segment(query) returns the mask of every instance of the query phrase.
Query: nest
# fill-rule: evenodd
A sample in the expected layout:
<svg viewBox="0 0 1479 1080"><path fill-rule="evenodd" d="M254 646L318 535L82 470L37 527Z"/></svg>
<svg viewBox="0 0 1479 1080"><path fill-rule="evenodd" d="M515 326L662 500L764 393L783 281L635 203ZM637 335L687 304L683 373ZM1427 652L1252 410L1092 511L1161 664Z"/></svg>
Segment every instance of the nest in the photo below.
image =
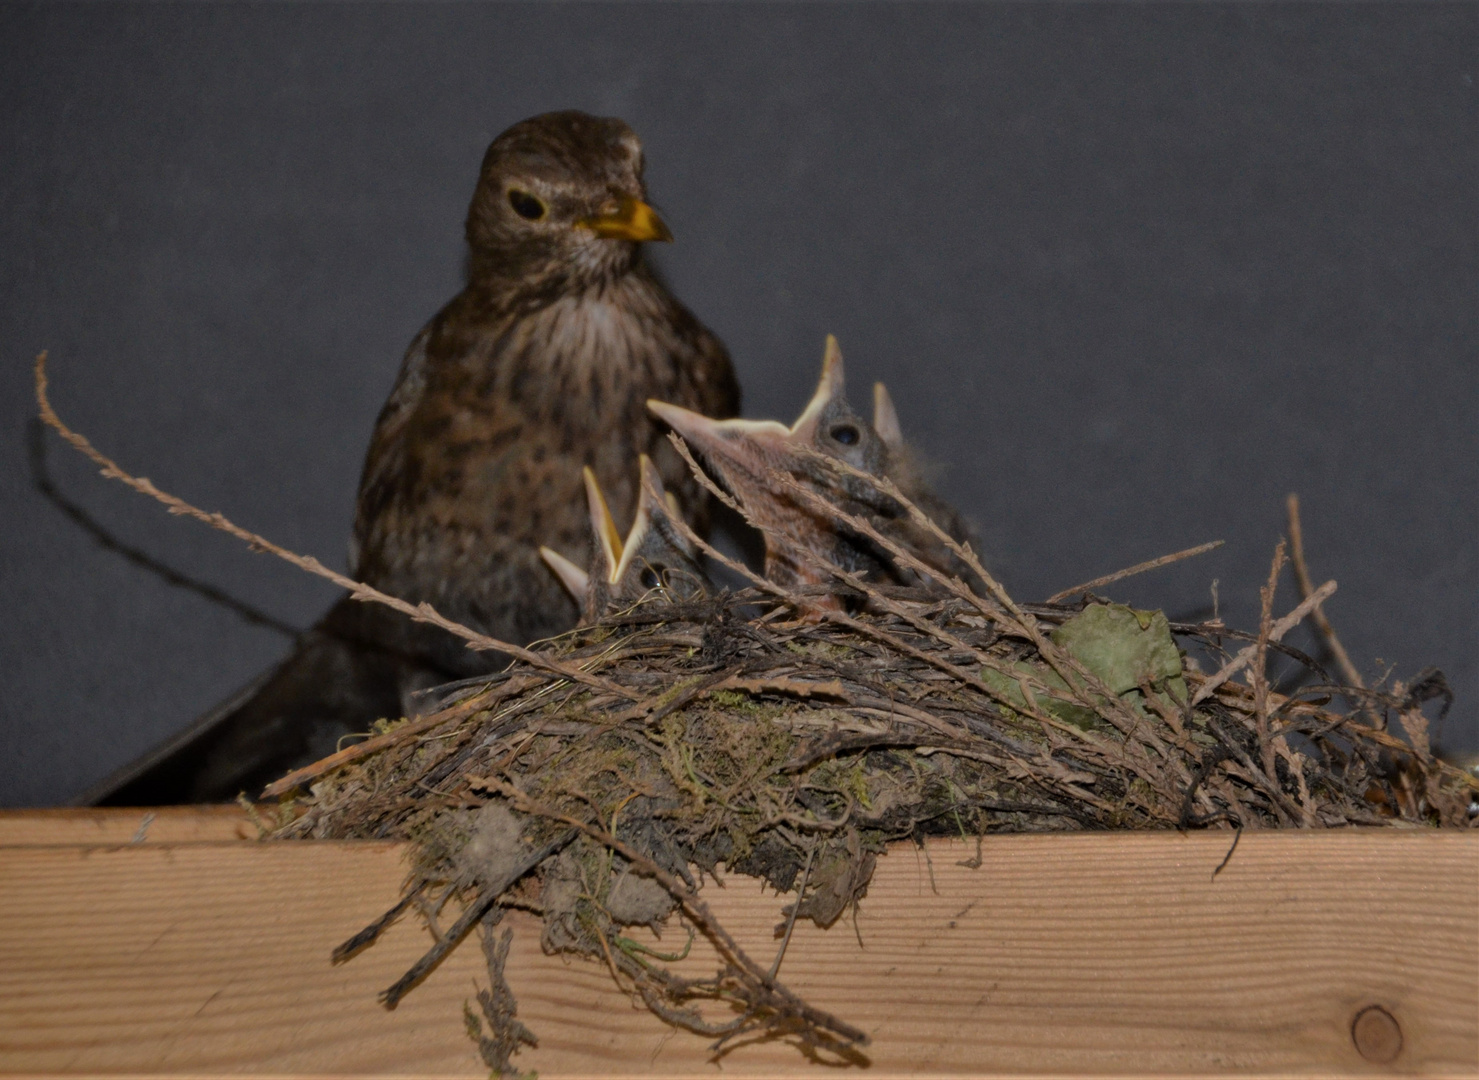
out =
<svg viewBox="0 0 1479 1080"><path fill-rule="evenodd" d="M808 1054L858 1062L865 1034L808 1004L740 948L699 897L699 882L722 867L794 894L777 936L802 917L828 927L865 896L876 858L892 842L941 833L979 837L991 831L1471 825L1475 779L1432 755L1423 702L1451 696L1438 672L1372 690L1342 683L1279 638L1334 590L1329 582L1283 619L1273 619L1274 585L1285 555L1279 544L1257 633L1240 633L1215 622L1186 624L1112 602L1080 586L1073 601L1019 606L960 545L891 488L886 492L977 581L935 570L843 503L820 501L838 528L863 534L916 577L914 585L880 585L835 567L829 585L785 588L731 563L751 587L684 601L659 588L632 606L539 647L498 675L430 691L419 716L385 725L375 737L281 781L268 792L312 788L287 802L276 837L408 839L414 864L401 902L335 954L352 956L411 906L425 915L437 944L381 998L391 1007L476 925L481 925L491 981L468 1025L495 1071L532 1035L519 1022L501 970L510 931L492 931L506 907L530 908L543 916L543 948L605 963L619 983L670 1024L715 1037L716 1055L745 1037L793 1037ZM632 925L659 928L677 917L713 943L723 962L711 978L679 978L662 955L624 933ZM1294 663L1276 687L1267 675L1273 653ZM446 930L436 920L454 897L462 913Z"/></svg>
<svg viewBox="0 0 1479 1080"><path fill-rule="evenodd" d="M796 895L782 911L781 953L797 918L828 927L865 896L876 858L893 841L1010 831L1374 826L1423 828L1479 825L1479 780L1433 755L1424 703L1453 696L1432 669L1409 682L1364 687L1319 610L1335 585L1310 586L1292 499L1289 530L1303 601L1280 619L1272 613L1286 545L1277 546L1256 632L1237 632L1217 622L1186 623L1112 602L1092 590L1215 544L1146 563L1029 606L1016 604L965 545L938 527L888 480L818 457L838 481L831 496L776 472L769 480L829 529L870 546L881 577L818 560L818 584L785 587L729 561L675 519L688 542L750 583L738 591L699 595L662 588L565 636L527 648L494 640L348 578L132 477L58 419L47 399L43 353L35 370L41 416L112 479L374 601L515 658L500 674L428 691L414 717L379 724L371 738L281 779L267 790L283 797L267 833L274 837L408 840L412 866L401 900L334 953L340 961L371 945L390 923L415 907L436 943L381 999L391 1008L475 928L480 928L490 983L466 1021L486 1063L499 1073L534 1035L521 1024L503 969L512 931L494 929L510 907L542 914L544 949L605 963L620 984L668 1023L714 1037L716 1055L749 1038L791 1037L806 1053L839 1063L864 1062L865 1033L794 995L777 977L781 956L767 967L745 953L703 902L698 885L721 866ZM626 931L679 921L714 944L721 964L710 978L681 977L672 968L682 954L658 952ZM1307 616L1324 632L1344 679L1280 639ZM729 500L690 459L699 481Z"/></svg>

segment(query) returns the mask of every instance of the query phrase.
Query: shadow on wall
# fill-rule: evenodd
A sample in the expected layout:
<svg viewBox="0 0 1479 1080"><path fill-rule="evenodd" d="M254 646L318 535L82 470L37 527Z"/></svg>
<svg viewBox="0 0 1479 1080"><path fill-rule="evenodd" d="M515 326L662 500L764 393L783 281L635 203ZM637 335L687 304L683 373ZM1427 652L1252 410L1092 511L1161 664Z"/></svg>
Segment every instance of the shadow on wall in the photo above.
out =
<svg viewBox="0 0 1479 1080"><path fill-rule="evenodd" d="M33 416L26 426L27 453L32 487L102 549L120 556L129 563L152 574L169 586L190 592L236 615L248 624L273 631L291 640L296 638L303 630L270 615L210 584L194 578L159 561L147 553L120 541L102 524L58 489L48 469L45 425Z"/></svg>

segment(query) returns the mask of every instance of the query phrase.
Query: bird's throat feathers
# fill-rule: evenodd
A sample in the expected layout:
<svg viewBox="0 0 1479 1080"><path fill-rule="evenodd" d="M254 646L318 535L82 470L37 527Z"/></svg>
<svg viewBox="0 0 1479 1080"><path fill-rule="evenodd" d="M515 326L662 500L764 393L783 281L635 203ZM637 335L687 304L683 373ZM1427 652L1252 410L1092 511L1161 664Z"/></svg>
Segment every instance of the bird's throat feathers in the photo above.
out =
<svg viewBox="0 0 1479 1080"><path fill-rule="evenodd" d="M462 347L434 349L452 369L430 374L433 381L442 382L463 405L477 410L477 403L496 401L516 408L529 421L557 420L562 426L604 427L615 413L641 414L641 403L628 391L636 387L674 384L684 380L677 358L688 355L693 343L677 340L671 303L648 274L637 271L535 304L515 304L512 310L497 311L494 300L471 287L448 312L442 331ZM587 417L572 416L572 411L589 412Z"/></svg>

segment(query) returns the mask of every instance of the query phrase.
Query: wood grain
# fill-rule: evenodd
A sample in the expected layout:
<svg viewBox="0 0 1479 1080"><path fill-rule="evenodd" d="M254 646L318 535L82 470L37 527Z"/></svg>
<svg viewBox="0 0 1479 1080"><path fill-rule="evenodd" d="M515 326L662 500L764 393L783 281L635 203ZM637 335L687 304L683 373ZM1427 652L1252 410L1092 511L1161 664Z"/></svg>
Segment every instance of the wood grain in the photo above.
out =
<svg viewBox="0 0 1479 1080"><path fill-rule="evenodd" d="M94 808L53 808L0 813L0 847L42 845L98 845L214 842L257 839L259 831L240 806L227 804L206 806L178 806L130 809Z"/></svg>
<svg viewBox="0 0 1479 1080"><path fill-rule="evenodd" d="M1349 832L1246 834L1225 871L1211 879L1229 841L1228 833L988 837L979 869L960 866L975 845L936 841L925 857L907 846L884 857L854 926L847 918L828 931L799 925L780 975L788 985L870 1032L867 1075L1479 1075L1479 834ZM393 1013L374 1000L430 943L413 918L402 920L382 942L346 965L330 966L329 950L394 902L403 871L399 846L368 843L128 842L122 817L106 843L13 844L0 849L0 1072L37 1074L75 1073L486 1076L462 1029L461 1006L482 974L475 944L464 945ZM670 1030L618 992L600 966L542 955L534 919L517 915L509 974L524 1019L542 1041L516 1061L543 1076L839 1075L781 1042L737 1048L716 1069L701 1038ZM782 899L739 877L704 895L753 956L771 956ZM1402 1043L1388 1066L1363 1059L1351 1037L1357 1014L1375 1004L1394 1017ZM42 834L1 815L0 839ZM711 971L712 957L696 946L687 968ZM87 839L101 827L83 816L71 831ZM1391 1035L1371 1013L1361 1029ZM52 817L47 835L68 835Z"/></svg>

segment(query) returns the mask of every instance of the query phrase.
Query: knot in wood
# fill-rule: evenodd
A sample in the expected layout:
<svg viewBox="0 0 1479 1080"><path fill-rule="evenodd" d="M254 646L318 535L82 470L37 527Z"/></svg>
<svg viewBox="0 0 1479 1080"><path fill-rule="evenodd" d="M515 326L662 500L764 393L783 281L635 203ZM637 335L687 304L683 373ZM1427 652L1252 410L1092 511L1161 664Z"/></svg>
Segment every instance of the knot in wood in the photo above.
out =
<svg viewBox="0 0 1479 1080"><path fill-rule="evenodd" d="M1403 1038L1400 1026L1392 1014L1379 1005L1369 1005L1359 1010L1352 1021L1351 1032L1355 1047L1364 1059L1377 1064L1389 1064L1395 1061L1403 1048Z"/></svg>

